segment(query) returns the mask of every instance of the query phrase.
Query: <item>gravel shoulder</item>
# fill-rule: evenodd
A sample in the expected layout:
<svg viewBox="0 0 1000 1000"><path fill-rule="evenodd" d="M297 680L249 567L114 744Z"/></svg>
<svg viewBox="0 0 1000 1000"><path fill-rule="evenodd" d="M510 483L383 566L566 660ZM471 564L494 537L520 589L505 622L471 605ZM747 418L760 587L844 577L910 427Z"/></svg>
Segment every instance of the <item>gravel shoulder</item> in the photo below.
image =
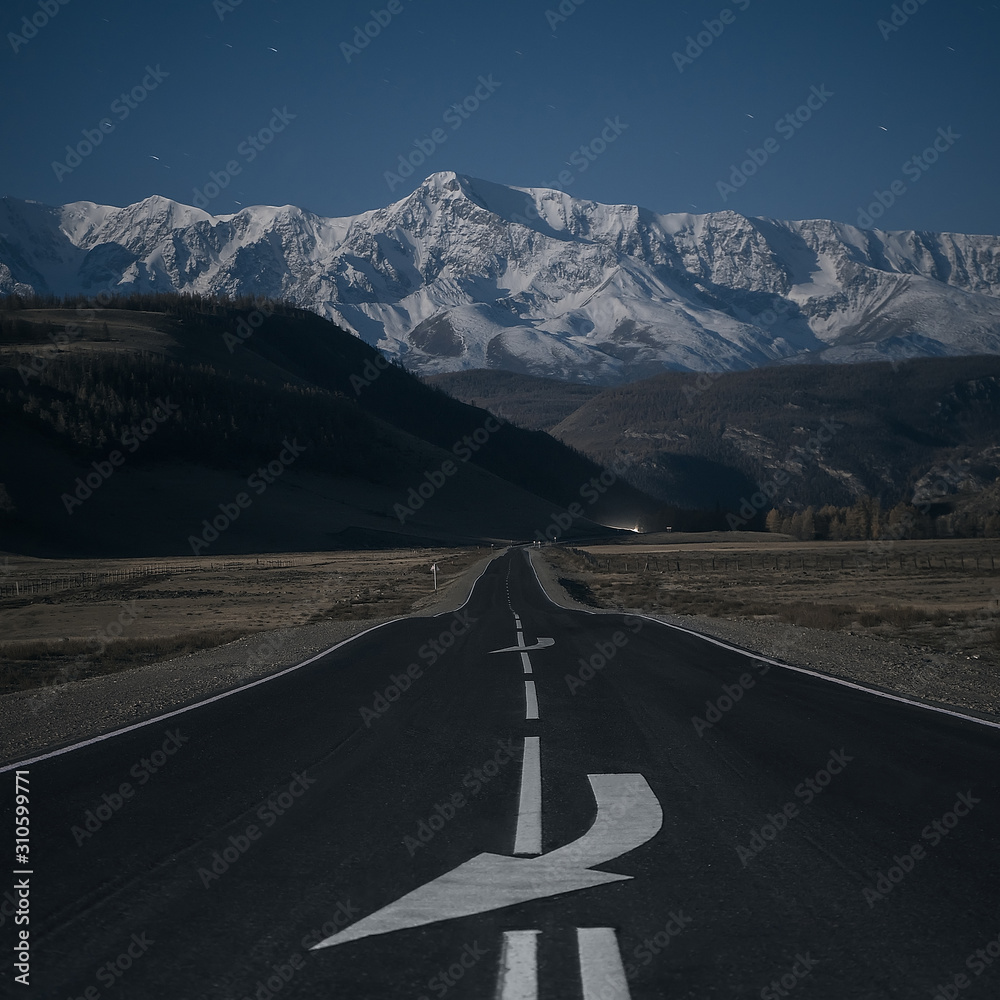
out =
<svg viewBox="0 0 1000 1000"><path fill-rule="evenodd" d="M299 663L373 627L398 618L389 616L347 621L330 620L265 631L219 646L157 663L82 680L0 696L0 763L8 764L154 718L158 716L272 674ZM435 594L416 601L410 612L410 617L424 617L456 610L468 599L474 584L495 555L481 559Z"/></svg>
<svg viewBox="0 0 1000 1000"><path fill-rule="evenodd" d="M609 611L643 614L669 624L681 626L776 660L915 699L935 706L957 709L990 721L1000 722L1000 680L993 666L970 657L939 653L924 647L911 647L877 637L858 635L852 632L809 628L770 620L717 618L700 615L679 615L638 608L608 608ZM538 578L551 599L562 607L593 612L597 609L574 600L558 582L558 573L539 550L531 550L530 556Z"/></svg>

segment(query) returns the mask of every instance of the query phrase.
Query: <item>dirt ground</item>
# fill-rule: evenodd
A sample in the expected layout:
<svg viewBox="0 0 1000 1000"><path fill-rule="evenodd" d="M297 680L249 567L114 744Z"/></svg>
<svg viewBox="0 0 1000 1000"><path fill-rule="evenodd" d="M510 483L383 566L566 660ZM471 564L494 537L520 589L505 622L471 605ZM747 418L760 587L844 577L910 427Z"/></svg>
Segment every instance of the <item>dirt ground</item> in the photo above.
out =
<svg viewBox="0 0 1000 1000"><path fill-rule="evenodd" d="M0 692L121 670L230 641L255 632L325 620L348 621L407 614L417 600L433 592L432 563L436 563L441 588L489 551L472 548L306 553L275 556L181 557L152 560L47 560L9 555L0 559Z"/></svg>
<svg viewBox="0 0 1000 1000"><path fill-rule="evenodd" d="M1000 539L938 539L878 543L844 542L800 542L771 535L749 537L744 532L737 540L682 535L668 541L546 549L546 556L554 561L575 597L600 606L635 607L732 619L777 620L811 627L877 635L914 646L1000 662Z"/></svg>

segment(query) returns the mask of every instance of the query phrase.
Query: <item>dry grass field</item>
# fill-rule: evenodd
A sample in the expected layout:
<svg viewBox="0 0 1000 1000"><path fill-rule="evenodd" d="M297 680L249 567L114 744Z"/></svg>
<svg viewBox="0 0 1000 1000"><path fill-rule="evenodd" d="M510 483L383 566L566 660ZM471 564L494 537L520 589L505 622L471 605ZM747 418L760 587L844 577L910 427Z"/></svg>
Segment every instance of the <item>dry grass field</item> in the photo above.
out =
<svg viewBox="0 0 1000 1000"><path fill-rule="evenodd" d="M577 548L550 547L545 554L557 566L565 587L576 599L604 607L624 607L736 619L770 619L822 629L838 629L877 635L914 646L1000 662L1000 539L948 539L878 543L846 542L800 542L773 535L749 536L745 532L730 542L723 533L712 536L676 536L654 545L639 539L633 544L595 545Z"/></svg>
<svg viewBox="0 0 1000 1000"><path fill-rule="evenodd" d="M326 619L349 620L406 614L434 589L430 565L437 562L439 586L444 586L489 551L470 548L308 553L274 556L178 557L153 560L47 560L16 556L0 557L0 693L112 672L218 645L258 631Z"/></svg>

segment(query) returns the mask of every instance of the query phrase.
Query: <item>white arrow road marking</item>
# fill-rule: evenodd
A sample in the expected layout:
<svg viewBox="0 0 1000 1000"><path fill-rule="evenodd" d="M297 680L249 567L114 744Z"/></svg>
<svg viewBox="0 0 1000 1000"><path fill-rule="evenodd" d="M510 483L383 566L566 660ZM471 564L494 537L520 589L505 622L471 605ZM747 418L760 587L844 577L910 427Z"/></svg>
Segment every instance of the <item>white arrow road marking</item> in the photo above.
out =
<svg viewBox="0 0 1000 1000"><path fill-rule="evenodd" d="M528 680L523 683L525 683L526 710L525 721L534 721L538 720L538 706L536 690L534 681Z"/></svg>
<svg viewBox="0 0 1000 1000"><path fill-rule="evenodd" d="M500 1000L537 1000L538 994L537 971L537 938L541 931L535 930L505 931L503 938L502 954L497 995Z"/></svg>
<svg viewBox="0 0 1000 1000"><path fill-rule="evenodd" d="M547 637L541 637L537 639L535 644L528 646L521 643L518 645L490 651L490 653L500 653L542 649L554 645L554 639Z"/></svg>
<svg viewBox="0 0 1000 1000"><path fill-rule="evenodd" d="M583 987L583 1000L629 1000L630 994L614 928L578 928L577 933L580 970Z"/></svg>
<svg viewBox="0 0 1000 1000"><path fill-rule="evenodd" d="M658 833L662 825L663 817L660 805L642 774L599 774L588 776L597 802L597 814L591 828L577 841L544 855L539 859L562 865L590 867L615 859L645 843Z"/></svg>
<svg viewBox="0 0 1000 1000"><path fill-rule="evenodd" d="M663 819L661 806L642 774L589 774L598 812L591 829L574 843L535 858L519 858L483 853L315 945L312 951L372 936L490 911L525 902L629 879L633 876L591 870L592 866L607 863L645 844L660 831Z"/></svg>
<svg viewBox="0 0 1000 1000"><path fill-rule="evenodd" d="M518 816L513 853L517 855L537 855L542 854L540 751L539 736L525 737L522 766Z"/></svg>

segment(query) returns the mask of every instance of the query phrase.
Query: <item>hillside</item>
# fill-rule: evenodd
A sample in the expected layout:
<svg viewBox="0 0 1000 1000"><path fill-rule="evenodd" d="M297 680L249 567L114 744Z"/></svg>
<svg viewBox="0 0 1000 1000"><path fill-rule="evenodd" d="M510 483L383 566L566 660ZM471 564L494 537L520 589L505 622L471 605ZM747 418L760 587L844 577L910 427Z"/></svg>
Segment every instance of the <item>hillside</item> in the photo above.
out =
<svg viewBox="0 0 1000 1000"><path fill-rule="evenodd" d="M464 402L486 410L503 419L525 428L548 431L589 400L600 394L600 387L492 369L475 369L467 371L428 376L423 379L428 384Z"/></svg>
<svg viewBox="0 0 1000 1000"><path fill-rule="evenodd" d="M757 508L850 505L867 494L888 507L901 502L969 502L968 498L1000 477L1000 357L980 357L917 359L901 363L866 363L847 366L782 366L713 376L671 373L601 392L552 429L553 435L599 461L665 502L704 506L737 507L764 487L768 503Z"/></svg>
<svg viewBox="0 0 1000 1000"><path fill-rule="evenodd" d="M0 327L0 548L37 554L135 555L180 553L195 548L217 552L434 544L533 536L550 524L555 513L580 500L582 491L603 469L543 433L516 428L425 385L366 344L312 313L265 300L229 302L152 295L114 301L115 308L79 311L75 302L44 304L8 299ZM631 524L653 515L653 502L623 483L594 492L569 531L600 532L602 523ZM211 539L216 518L226 526Z"/></svg>

